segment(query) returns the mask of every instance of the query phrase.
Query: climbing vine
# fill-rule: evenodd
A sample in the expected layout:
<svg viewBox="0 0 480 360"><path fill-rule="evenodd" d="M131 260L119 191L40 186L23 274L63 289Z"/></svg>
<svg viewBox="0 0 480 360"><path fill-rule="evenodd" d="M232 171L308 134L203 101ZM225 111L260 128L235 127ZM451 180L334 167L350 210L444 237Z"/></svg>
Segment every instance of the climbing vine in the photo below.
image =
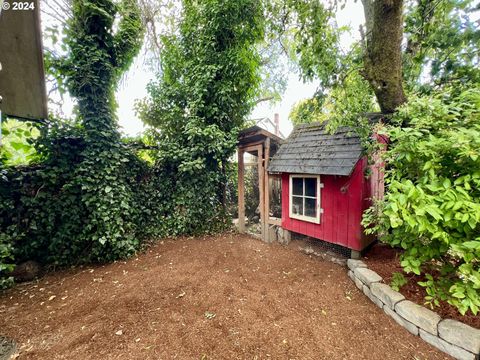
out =
<svg viewBox="0 0 480 360"><path fill-rule="evenodd" d="M134 0L113 1L109 0L74 0L72 4L72 18L68 21L64 43L67 53L61 57L51 54L47 57L50 74L77 100L76 118L70 122L51 118L35 141L36 161L28 166L16 167L3 165L0 186L0 277L11 269L11 263L30 259L61 265L98 261L108 261L129 255L138 250L143 240L150 237L215 231L228 225L226 199L230 196L226 184L231 171L228 161L235 148L237 130L242 126L258 95L260 58L256 45L263 36L262 6L254 0L230 1L209 0L200 2L185 0L178 30L175 35L163 36L162 72L157 81L149 86L150 98L137 105L143 120L153 128L142 138L131 141L121 138L116 124L114 91L121 76L131 63L141 44L142 30L138 9ZM147 157L145 152L144 148L151 148Z"/></svg>
<svg viewBox="0 0 480 360"><path fill-rule="evenodd" d="M41 130L41 135L35 143L39 158L36 164L29 167L5 168L4 175L1 180L2 198L0 209L2 219L0 226L4 237L9 236L17 262L23 259L34 259L44 262L66 264L90 261L106 261L129 255L138 249L139 241L136 236L138 215L142 212L135 204L135 183L141 163L121 140L116 124L114 92L121 75L125 72L140 49L143 32L137 5L134 0L124 0L118 3L111 0L96 0L86 1L74 0L72 4L72 17L67 23L65 46L67 51L64 57L49 58L50 71L58 77L78 103L78 118L71 124L53 118Z"/></svg>
<svg viewBox="0 0 480 360"><path fill-rule="evenodd" d="M164 52L162 72L158 80L149 86L149 98L137 105L142 121L154 127L156 135L156 142L160 149L157 155L157 166L163 168L175 184L171 191L172 221L174 233L189 233L214 230L226 225L225 212L228 160L235 148L237 131L243 124L245 117L251 109L259 89L260 77L260 57L255 47L263 37L262 7L260 2L251 0L230 1L208 0L199 2L184 0L178 35L162 37Z"/></svg>

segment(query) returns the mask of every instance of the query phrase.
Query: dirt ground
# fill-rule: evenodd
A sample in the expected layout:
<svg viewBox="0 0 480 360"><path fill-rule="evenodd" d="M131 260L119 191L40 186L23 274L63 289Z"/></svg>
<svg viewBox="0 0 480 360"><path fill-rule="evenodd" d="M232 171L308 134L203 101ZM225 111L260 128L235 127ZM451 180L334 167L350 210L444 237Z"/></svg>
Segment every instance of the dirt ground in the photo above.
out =
<svg viewBox="0 0 480 360"><path fill-rule="evenodd" d="M394 249L387 245L378 243L373 246L365 255L364 260L370 268L379 274L383 278L385 283L390 284L394 272L404 273L400 264L399 257L401 253L399 249ZM425 281L425 277L412 274L405 274L408 283L401 287L400 291L407 299L429 308L425 303L426 289L417 284L420 281ZM441 302L439 306L434 307L433 310L439 314L442 318L450 318L464 323L476 328L480 329L480 315L475 315L470 312L463 316L458 311L455 307L445 302Z"/></svg>
<svg viewBox="0 0 480 360"><path fill-rule="evenodd" d="M0 334L16 339L20 348L19 359L327 359L442 359L449 358L399 326L366 298L349 279L345 268L315 257L310 257L292 248L266 244L246 236L225 234L213 237L161 241L136 258L103 266L73 269L49 274L37 282L22 284L0 295Z"/></svg>

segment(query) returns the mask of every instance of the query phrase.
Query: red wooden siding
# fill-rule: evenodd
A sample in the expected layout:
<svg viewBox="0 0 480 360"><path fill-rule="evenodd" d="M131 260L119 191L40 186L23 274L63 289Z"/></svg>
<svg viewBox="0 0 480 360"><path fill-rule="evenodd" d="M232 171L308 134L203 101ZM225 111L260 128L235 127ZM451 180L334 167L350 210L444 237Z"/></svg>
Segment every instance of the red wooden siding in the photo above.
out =
<svg viewBox="0 0 480 360"><path fill-rule="evenodd" d="M380 187L383 182L383 175L378 173L378 166L372 167L372 175L369 179L365 178L365 170L368 166L366 158L361 158L350 176L321 175L321 183L325 184L321 192L321 207L323 211L320 220L320 224L289 218L289 173L282 174L282 227L288 230L336 244L355 250L361 251L372 241L364 235L361 224L362 212L370 206L372 190L381 191Z"/></svg>

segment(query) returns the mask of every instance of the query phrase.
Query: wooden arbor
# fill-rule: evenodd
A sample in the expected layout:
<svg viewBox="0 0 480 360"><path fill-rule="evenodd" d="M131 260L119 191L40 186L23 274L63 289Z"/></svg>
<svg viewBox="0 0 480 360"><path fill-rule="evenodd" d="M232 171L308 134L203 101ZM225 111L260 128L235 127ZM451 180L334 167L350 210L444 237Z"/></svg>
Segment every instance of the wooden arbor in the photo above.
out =
<svg viewBox="0 0 480 360"><path fill-rule="evenodd" d="M259 205L260 213L261 235L264 241L269 241L269 225L280 225L280 219L270 218L269 177L267 170L270 158L274 155L283 140L278 136L257 126L253 126L243 130L239 133L238 142L238 214L239 218L238 223L238 229L240 233L245 233L245 171L244 154L248 153L257 157L257 166L259 178Z"/></svg>

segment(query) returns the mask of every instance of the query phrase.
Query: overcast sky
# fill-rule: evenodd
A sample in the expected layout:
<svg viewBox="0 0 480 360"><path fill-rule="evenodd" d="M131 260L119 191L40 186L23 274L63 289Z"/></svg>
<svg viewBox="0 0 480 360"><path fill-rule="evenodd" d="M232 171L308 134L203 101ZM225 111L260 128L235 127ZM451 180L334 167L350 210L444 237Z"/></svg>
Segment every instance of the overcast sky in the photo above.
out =
<svg viewBox="0 0 480 360"><path fill-rule="evenodd" d="M139 133L143 130L143 125L134 112L133 107L135 100L147 96L146 86L153 76L153 74L147 71L140 56L130 70L119 89L117 93L117 98L119 105L118 116L123 132L129 135L135 135ZM292 125L288 118L292 106L298 101L312 96L318 84L312 83L305 84L299 79L297 74L289 74L287 88L280 103L274 104L261 103L252 111L251 118L255 118L268 117L273 119L273 113L279 113L280 117L280 129L286 136L292 131ZM359 38L359 26L364 23L363 9L360 1L348 1L346 7L338 12L337 21L339 26L349 25L352 29L349 35L346 34L342 39L342 46L348 48L351 43Z"/></svg>
<svg viewBox="0 0 480 360"><path fill-rule="evenodd" d="M153 73L149 72L147 67L144 63L144 59L141 54L135 61L131 68L124 77L117 92L117 100L119 105L118 112L119 122L123 132L127 135L134 136L142 132L144 128L142 123L135 114L134 107L135 100L143 98L147 96L146 86L153 77ZM286 136L292 131L292 125L288 118L288 116L293 105L300 100L311 97L314 93L318 84L314 83L305 84L299 79L298 74L289 74L288 79L288 86L280 102L272 105L267 103L260 103L253 111L250 118L255 118L268 117L272 119L275 112L280 114L280 129ZM339 26L349 25L352 29L350 34L346 34L341 38L342 45L345 49L349 47L352 42L359 39L359 26L364 23L364 18L363 9L360 1L347 1L346 7L337 14L337 21ZM71 110L71 102L66 99L64 110L67 115Z"/></svg>

